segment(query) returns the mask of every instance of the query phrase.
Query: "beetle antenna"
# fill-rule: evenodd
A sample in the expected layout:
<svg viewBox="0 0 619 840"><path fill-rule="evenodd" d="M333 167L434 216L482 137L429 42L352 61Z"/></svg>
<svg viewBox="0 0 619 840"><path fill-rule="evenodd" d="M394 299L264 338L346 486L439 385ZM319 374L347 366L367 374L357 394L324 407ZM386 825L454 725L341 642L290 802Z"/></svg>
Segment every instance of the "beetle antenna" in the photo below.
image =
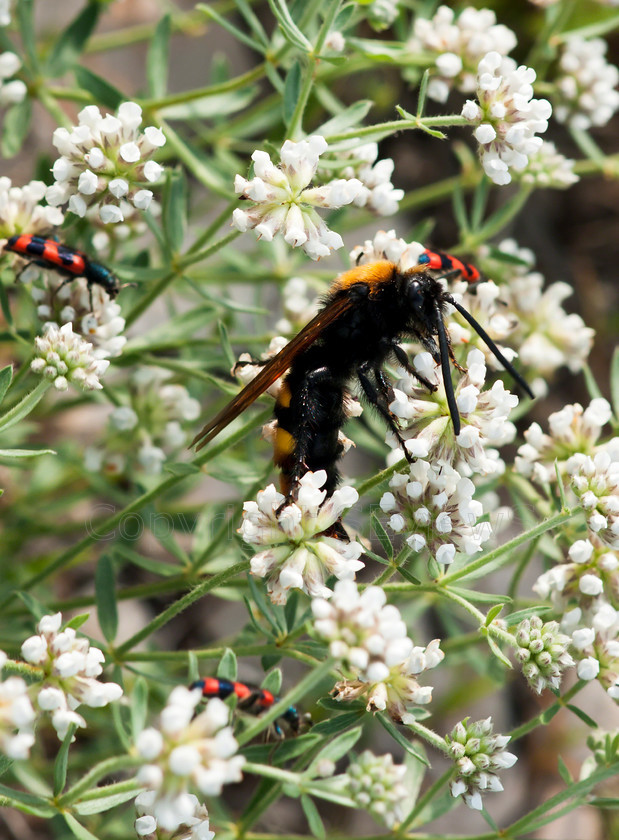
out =
<svg viewBox="0 0 619 840"><path fill-rule="evenodd" d="M477 320L450 295L446 294L443 299L449 301L463 317L473 328L506 370L523 389L530 398L534 400L534 395L531 389L523 377L507 359Z"/></svg>
<svg viewBox="0 0 619 840"><path fill-rule="evenodd" d="M440 358L445 390L450 414L454 429L454 433L456 437L460 434L461 426L460 418L456 402L451 375L451 371L449 351L449 345L440 308L437 303L435 311L436 315L436 325L439 342Z"/></svg>

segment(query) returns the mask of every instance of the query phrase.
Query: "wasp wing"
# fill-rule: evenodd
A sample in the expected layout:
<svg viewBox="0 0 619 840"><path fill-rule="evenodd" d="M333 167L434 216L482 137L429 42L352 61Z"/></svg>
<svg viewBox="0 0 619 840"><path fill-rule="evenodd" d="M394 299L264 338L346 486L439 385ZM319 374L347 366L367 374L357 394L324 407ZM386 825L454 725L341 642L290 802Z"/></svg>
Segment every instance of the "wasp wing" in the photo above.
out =
<svg viewBox="0 0 619 840"><path fill-rule="evenodd" d="M255 378L244 387L242 391L210 421L204 427L196 436L190 445L192 447L196 445L198 451L215 437L250 405L282 375L286 372L294 359L317 339L325 328L339 318L341 314L351 306L350 296L346 294L333 299L274 357L264 366Z"/></svg>

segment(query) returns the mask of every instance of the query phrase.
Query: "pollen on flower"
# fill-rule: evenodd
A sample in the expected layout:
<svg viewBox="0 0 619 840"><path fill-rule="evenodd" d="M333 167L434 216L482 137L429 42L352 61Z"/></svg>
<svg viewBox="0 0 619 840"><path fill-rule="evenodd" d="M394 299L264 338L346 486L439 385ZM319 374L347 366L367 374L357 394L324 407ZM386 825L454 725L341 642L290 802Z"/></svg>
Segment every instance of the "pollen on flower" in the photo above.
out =
<svg viewBox="0 0 619 840"><path fill-rule="evenodd" d="M321 489L326 480L326 471L322 471L308 472L301 478L296 499L284 505L286 498L271 485L257 494L257 501L245 501L243 519L239 532L244 541L254 546L266 546L251 559L251 573L257 577L266 578L269 595L274 603L286 603L290 590L296 587L313 596L330 597L332 591L325 586L327 576L334 575L340 580L352 578L365 564L359 559L364 549L357 541L345 541L324 534L359 497L353 487L342 486L326 500L326 491Z"/></svg>
<svg viewBox="0 0 619 840"><path fill-rule="evenodd" d="M56 182L47 189L46 197L49 204L56 206L68 203L68 209L80 217L85 216L89 207L98 206L101 221L107 224L116 224L123 221L122 200L129 201L141 209L147 209L153 195L151 190L145 188L160 177L164 169L151 159L154 153L165 144L167 138L159 128L148 126L142 133L139 129L142 119L141 106L132 102L124 102L119 106L116 117L110 114L103 116L96 106L87 106L78 115L78 125L69 130L61 126L54 133L53 142L61 156L55 161L52 171Z"/></svg>
<svg viewBox="0 0 619 840"><path fill-rule="evenodd" d="M238 174L235 180L235 191L241 198L255 202L248 210L237 208L233 214L233 223L241 232L254 228L259 237L270 241L279 232L291 247L302 247L311 258L316 260L343 246L342 236L330 230L315 208L338 208L353 202L363 188L358 178L333 180L320 187L308 187L317 171L320 155L327 150L328 144L322 136L314 135L300 142L286 141L281 148L279 166L275 166L266 152L257 150L251 155L254 162L254 177L250 181Z"/></svg>

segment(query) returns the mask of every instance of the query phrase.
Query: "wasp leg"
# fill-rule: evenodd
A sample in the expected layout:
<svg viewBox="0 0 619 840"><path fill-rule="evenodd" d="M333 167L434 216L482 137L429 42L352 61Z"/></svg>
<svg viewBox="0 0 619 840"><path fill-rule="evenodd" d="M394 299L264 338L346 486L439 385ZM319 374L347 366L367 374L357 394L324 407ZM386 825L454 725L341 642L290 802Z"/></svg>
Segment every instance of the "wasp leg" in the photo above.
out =
<svg viewBox="0 0 619 840"><path fill-rule="evenodd" d="M431 392L437 391L437 385L432 383L415 369L411 363L404 349L398 343L394 343L390 346L394 354L398 363L411 375L417 379L421 384Z"/></svg>
<svg viewBox="0 0 619 840"><path fill-rule="evenodd" d="M407 460L412 464L415 460L406 449L406 441L402 436L395 417L388 407L389 390L393 396L392 386L385 387L381 380L384 375L380 371L381 377L377 376L377 371L371 368L367 362L357 368L357 376L367 399L370 403L379 413L385 421L401 447ZM367 374L371 369L377 379L379 384L378 388L371 380Z"/></svg>

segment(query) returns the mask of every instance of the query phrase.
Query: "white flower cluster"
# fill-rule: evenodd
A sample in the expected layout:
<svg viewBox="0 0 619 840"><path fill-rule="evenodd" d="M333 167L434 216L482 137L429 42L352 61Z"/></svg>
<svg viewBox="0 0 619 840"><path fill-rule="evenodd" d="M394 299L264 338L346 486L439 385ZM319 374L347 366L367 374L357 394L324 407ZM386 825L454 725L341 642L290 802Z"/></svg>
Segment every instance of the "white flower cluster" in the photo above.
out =
<svg viewBox="0 0 619 840"><path fill-rule="evenodd" d="M352 159L350 164L343 169L341 174L344 178L351 179L355 178L361 180L362 186L353 202L356 207L365 207L369 210L383 216L392 215L398 211L398 203L404 196L404 190L394 188L391 179L395 165L393 160L389 158L378 160L378 144L373 142L362 144L357 140L348 142L346 150L338 153L336 149L333 150L340 159Z"/></svg>
<svg viewBox="0 0 619 840"><path fill-rule="evenodd" d="M4 245L11 236L23 233L36 234L45 236L50 233L53 228L62 224L64 219L63 213L57 208L40 204L46 193L46 185L41 181L32 181L22 187L13 187L11 179L5 176L0 176L0 247Z"/></svg>
<svg viewBox="0 0 619 840"><path fill-rule="evenodd" d="M545 622L538 616L533 616L520 622L514 634L517 644L516 657L521 664L523 673L532 689L538 693L547 687L559 689L563 670L574 665L574 661L567 650L572 641L571 637L560 632L559 624L555 621Z"/></svg>
<svg viewBox="0 0 619 840"><path fill-rule="evenodd" d="M364 187L358 179L337 179L319 187L308 187L317 170L320 155L329 147L326 141L320 134L299 142L285 141L280 152L280 166L275 166L266 152L257 150L251 155L254 162L254 176L250 181L238 174L235 179L235 191L242 198L255 202L250 209L234 209L233 224L241 231L255 229L258 236L270 242L279 231L290 246L303 248L310 258L316 260L343 246L341 235L329 230L315 208L338 208L352 203Z"/></svg>
<svg viewBox="0 0 619 840"><path fill-rule="evenodd" d="M413 551L429 550L439 564L445 565L453 562L457 550L468 555L481 551L482 543L491 537L492 529L488 523L476 524L478 517L483 514L482 504L474 499L475 486L469 478L462 477L455 469L447 464L432 465L421 459L409 466L409 473L396 473L389 481L390 491L381 496L380 507L384 513L391 514L388 525L394 532L407 534L406 542Z"/></svg>
<svg viewBox="0 0 619 840"><path fill-rule="evenodd" d="M94 390L101 389L100 377L104 374L110 363L107 359L98 358L91 343L87 342L79 335L73 332L73 324L69 322L60 327L55 323L49 322L44 325L44 335L35 339L35 356L30 366L34 373L38 373L51 380L57 390L67 390L69 382L84 390Z"/></svg>
<svg viewBox="0 0 619 840"><path fill-rule="evenodd" d="M201 699L201 691L178 686L171 693L161 714L160 729L151 727L142 731L136 741L136 750L146 763L137 772L137 781L156 794L138 807L146 807L160 829L170 832L196 819L196 799L187 790L192 785L205 796L216 796L220 794L224 784L241 781L244 758L236 755L238 746L229 723L229 708L218 698L212 698L201 713L194 714Z"/></svg>
<svg viewBox="0 0 619 840"><path fill-rule="evenodd" d="M347 770L348 784L348 791L351 797L359 807L368 811L391 829L405 817L404 807L408 792L403 782L406 772L406 764L395 764L391 754L375 755L367 749L351 762Z"/></svg>
<svg viewBox="0 0 619 840"><path fill-rule="evenodd" d="M91 206L87 211L86 218L93 231L92 240L92 247L99 254L107 254L114 253L118 245L129 240L133 241L148 231L148 225L141 210L125 199L121 199L118 204L124 220L112 226L104 224L101 220L97 206ZM161 216L161 205L153 199L148 208L150 216L157 218Z"/></svg>
<svg viewBox="0 0 619 840"><path fill-rule="evenodd" d="M518 397L506 390L501 379L497 380L490 389L482 390L486 375L486 367L483 352L474 348L467 355L467 372L459 380L455 389L456 402L462 423L461 434L454 438L442 376L429 352L417 354L413 360L413 365L424 377L438 386L437 391L430 393L410 374L400 369L401 376L394 391L395 399L389 407L395 416L407 422L406 428L401 434L411 455L435 462L453 465L461 475L467 477L473 474L494 475L504 472L504 464L495 448L511 442L515 436L515 427L508 419L509 413L518 403ZM389 457L389 463L394 463L402 457L398 441L388 432L387 443L395 450Z"/></svg>
<svg viewBox="0 0 619 840"><path fill-rule="evenodd" d="M184 427L194 422L200 414L200 403L191 397L184 386L166 382L171 375L168 371L144 366L132 375L130 383L130 405L116 406L109 418L109 431L104 448L87 448L85 455L85 464L87 469L94 472L102 471L112 474L122 473L131 465L151 475L160 475L167 457L186 446L188 434Z"/></svg>
<svg viewBox="0 0 619 840"><path fill-rule="evenodd" d="M161 177L162 167L151 158L156 151L165 144L166 139L161 129L148 125L141 134L142 109L136 102L124 102L119 106L116 117L110 114L103 117L97 106L87 106L78 115L79 124L70 130L60 126L54 133L53 142L61 156L55 161L52 170L56 182L48 188L46 196L49 204L56 206L68 203L68 209L83 218L89 207L97 204L101 221L105 223L118 223L124 220L121 204L122 200L129 201L140 210L147 210L153 197L153 192L145 187Z"/></svg>
<svg viewBox="0 0 619 840"><path fill-rule="evenodd" d="M355 541L349 542L324 534L359 497L353 487L343 486L325 501L326 491L321 489L326 480L326 471L308 472L301 478L295 500L287 503L286 498L271 485L257 494L257 501L245 501L242 525L239 531L244 541L254 546L267 546L251 559L251 574L267 579L267 588L272 601L279 604L286 603L290 589L298 588L312 596L330 597L332 593L325 585L325 578L333 574L340 580L352 578L365 565L359 558L363 552L363 547Z"/></svg>
<svg viewBox="0 0 619 840"><path fill-rule="evenodd" d="M539 151L543 140L535 134L546 131L552 110L551 103L544 99L533 99L532 83L536 76L534 69L523 65L518 67L513 59L502 56L497 51L491 51L478 63L477 96L479 104L469 99L462 108L462 116L475 126L474 135L480 145L479 152L484 171L495 184L502 185L510 183L512 179L509 169L520 172L528 165L529 156Z"/></svg>
<svg viewBox="0 0 619 840"><path fill-rule="evenodd" d="M514 755L504 749L510 740L510 736L494 735L491 717L468 724L468 718L456 725L446 740L450 754L457 770L457 775L450 785L452 796L457 797L462 795L469 808L479 810L483 808L482 793L502 791L503 787L495 772L513 767L518 758Z"/></svg>
<svg viewBox="0 0 619 840"><path fill-rule="evenodd" d="M496 23L496 14L491 10L468 7L463 10L455 21L455 11L447 6L440 6L432 19L416 18L414 25L414 37L409 43L409 49L415 52L422 51L435 54L436 74L430 78L427 92L429 97L439 102L445 102L453 86L462 93L470 93L476 90L476 78L479 61L492 50L505 56L517 45L516 35L507 27Z"/></svg>
<svg viewBox="0 0 619 840"><path fill-rule="evenodd" d="M197 797L192 794L186 794L187 815L181 825L190 830L186 832L181 828L179 833L174 834L172 840L213 840L215 833L210 830L208 810L205 805L200 803ZM157 800L157 791L147 790L139 794L135 800L135 806L138 816L135 822L135 829L138 837L154 840L162 835L158 831L158 826L154 811ZM189 816L191 803L194 806L193 815Z"/></svg>
<svg viewBox="0 0 619 840"><path fill-rule="evenodd" d="M19 760L28 758L30 749L34 743L32 728L36 716L28 694L28 686L20 676L13 676L0 681L0 752L12 760ZM0 672L8 659L4 652L0 650Z"/></svg>
<svg viewBox="0 0 619 840"><path fill-rule="evenodd" d="M602 38L586 39L574 37L567 40L560 58L559 65L562 74L556 79L557 99L555 107L555 116L560 122L567 123L574 128L587 130L592 127L605 125L619 107L619 93L616 89L619 79L619 71L617 67L608 63L606 58L607 44Z"/></svg>
<svg viewBox="0 0 619 840"><path fill-rule="evenodd" d="M619 557L616 551L612 551L592 534L590 538L573 542L568 551L568 561L554 566L540 576L532 588L543 599L550 599L557 611L562 614L561 629L571 636L573 654L577 660L577 673L579 678L585 680L599 679L611 698L619 701L619 602L617 596L619 589Z"/></svg>
<svg viewBox="0 0 619 840"><path fill-rule="evenodd" d="M615 550L619 550L619 452L601 448L593 457L581 454L573 455L572 462L576 470L572 475L571 487L585 511L590 532L604 544Z"/></svg>
<svg viewBox="0 0 619 840"><path fill-rule="evenodd" d="M393 23L397 16L399 0L372 0L367 4L363 4L366 11L368 21L375 30L382 30L387 28Z"/></svg>
<svg viewBox="0 0 619 840"><path fill-rule="evenodd" d="M382 588L370 586L360 593L355 581L338 581L335 586L332 599L314 598L312 604L315 632L328 643L331 656L339 660L354 675L355 679L339 681L334 690L336 700L350 700L362 697L366 698L368 711L387 710L395 720L401 720L409 703L426 704L432 700L432 687L420 686L417 679L425 670L436 667L444 657L437 638L424 647L415 646L407 634L407 628L396 606L386 604L386 596Z"/></svg>
<svg viewBox="0 0 619 840"><path fill-rule="evenodd" d="M603 398L594 398L586 409L577 403L564 406L560 411L552 413L548 418L549 433L545 434L538 423L533 423L524 434L526 443L520 446L515 461L515 468L521 474L541 484L556 482L555 461L561 475L574 475L578 468L580 459L586 456L594 456L598 450L598 441L604 426L611 420L612 412L610 404Z"/></svg>
<svg viewBox="0 0 619 840"><path fill-rule="evenodd" d="M372 240L366 240L363 245L356 246L350 253L351 262L356 265L362 265L372 263L381 260L387 260L396 263L399 271L403 272L419 264L419 258L426 248L420 243L415 241L408 243L396 236L395 229L387 231L378 231Z"/></svg>
<svg viewBox="0 0 619 840"><path fill-rule="evenodd" d="M31 286L31 294L36 304L38 317L45 322L54 322L58 326L71 322L75 332L93 343L93 356L98 359L116 357L120 355L127 340L122 334L126 322L121 316L121 307L99 286L94 284L89 288L85 278L77 278L70 283L65 282L65 278L53 271L43 273L43 279ZM36 274L39 278L42 274L36 270Z"/></svg>
<svg viewBox="0 0 619 840"><path fill-rule="evenodd" d="M6 51L8 52L0 53L0 107L8 106L23 101L27 93L27 88L25 84L22 80L14 79L11 81L7 81L18 72L21 66L21 61L15 53Z"/></svg>
<svg viewBox="0 0 619 840"><path fill-rule="evenodd" d="M75 629L68 627L61 631L62 615L58 613L42 617L37 626L38 634L28 638L22 645L21 654L26 661L42 669L43 673L41 687L37 689L37 704L41 710L51 713L51 720L60 740L64 739L68 729L73 724L82 728L86 726L84 718L74 710L82 704L97 709L119 699L123 692L119 685L112 682L102 683L97 679L103 670L104 656L101 650L90 645L86 638L78 638Z"/></svg>
<svg viewBox="0 0 619 840"><path fill-rule="evenodd" d="M571 372L578 372L587 358L592 347L595 331L586 326L580 315L566 312L561 303L573 293L573 288L565 282L555 282L544 288L544 277L538 272L529 271L529 267L503 263L499 267L497 262L497 273L502 274L501 298L510 314L516 318L517 322L509 337L510 344L517 349L520 362L540 377L533 383L535 393L542 395L546 393L548 376L560 367L567 366ZM499 244L499 250L532 265L534 261L533 253L527 249L519 248L513 240L505 240ZM467 297L465 305L469 304L471 298Z"/></svg>
<svg viewBox="0 0 619 840"><path fill-rule="evenodd" d="M579 181L579 177L574 171L574 160L567 158L558 152L554 143L544 140L538 151L529 155L529 159L525 169L519 175L519 180L537 188L549 188L564 189Z"/></svg>

